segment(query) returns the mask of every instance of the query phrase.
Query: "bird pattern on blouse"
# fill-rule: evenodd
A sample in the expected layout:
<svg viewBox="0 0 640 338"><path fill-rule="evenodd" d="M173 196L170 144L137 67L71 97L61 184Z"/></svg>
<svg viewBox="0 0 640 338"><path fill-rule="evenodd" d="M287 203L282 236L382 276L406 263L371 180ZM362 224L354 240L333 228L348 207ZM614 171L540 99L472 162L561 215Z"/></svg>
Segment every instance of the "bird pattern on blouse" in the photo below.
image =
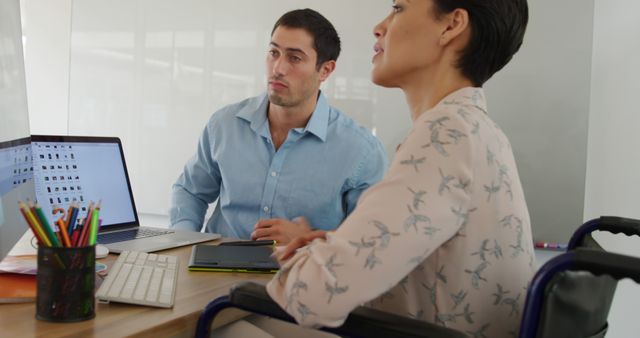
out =
<svg viewBox="0 0 640 338"><path fill-rule="evenodd" d="M449 114L436 115L422 123L426 123L428 134L424 136L428 142L419 147L427 153L415 153L400 159L397 163L419 174L427 166L437 165L438 157L447 158L453 156L455 148L467 139L486 144L482 158L494 173L493 177L481 177L487 181L479 182L447 172L446 168L436 167L440 183L429 190L419 185L406 187L406 198L402 201L393 201L405 205L405 214L400 225L392 224L374 218L362 227L362 238L346 242L352 249L351 254L361 260L361 268L365 270L381 269L385 264L401 264L385 253L394 241L402 241L404 236L424 236L425 251L409 259L405 264L416 270L424 271L423 263L436 248L430 247L430 240L435 238L444 228L452 225L436 224L432 221L434 213L447 213L457 231L450 239L441 244L442 248L451 245L458 237L466 237L471 217L483 209L492 207L497 200L506 203L514 201L514 177L510 166L502 162L504 149L510 150L509 144L496 135L496 140L486 140L492 133L482 134L483 128L499 130L498 126L485 116L478 116L479 112L485 114L483 92L479 89L463 91L467 96L445 99L440 105L456 107L455 112L469 127L464 130L458 129ZM533 251L530 242L530 230L528 224L528 214L508 213L494 221L504 231L511 234L507 243L490 233L478 240L478 245L468 249L468 257L456 278L466 279L467 288L457 289L447 294L446 300L439 300L438 286L445 286L452 280L447 274L449 263L439 265L432 274L432 280L422 280L419 284L427 298L421 300L422 307L406 312L407 317L431 321L444 326L464 327L466 333L473 337L506 336L515 335L516 329L509 327L497 335L492 329L501 324L494 322L479 322L477 314L487 310L473 303L469 296L478 292L489 294L491 298L489 305L503 309L507 316L519 318L523 304L527 285L520 285L518 289L510 289L500 283L493 282L486 272L490 267L504 260L515 260L524 255L528 256L527 264L533 269ZM354 286L348 280L341 280L342 264L338 255L334 254L324 263L324 268L333 279L324 283L327 305L339 297L347 297ZM308 281L296 280L287 294L286 311L295 311L302 320L315 314L309 306L298 300L300 294L308 290ZM409 276L404 276L397 285L389 285L389 290L368 304L377 307L383 307L385 303L399 298L399 291L405 298L409 293ZM452 204L445 207L431 208L430 199L436 196L443 197L453 193L474 196L480 194L481 198L469 198L475 205ZM275 276L282 286L284 282L282 276L289 274L289 268L283 268ZM445 303L449 304L444 310L438 307ZM427 313L433 314L433 318L427 318Z"/></svg>

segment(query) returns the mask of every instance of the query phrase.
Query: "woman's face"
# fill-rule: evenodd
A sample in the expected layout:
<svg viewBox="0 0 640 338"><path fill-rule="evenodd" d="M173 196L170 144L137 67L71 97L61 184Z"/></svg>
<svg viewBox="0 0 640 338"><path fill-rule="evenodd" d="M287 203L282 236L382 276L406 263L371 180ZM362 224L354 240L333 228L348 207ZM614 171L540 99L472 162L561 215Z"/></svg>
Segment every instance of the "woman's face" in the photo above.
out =
<svg viewBox="0 0 640 338"><path fill-rule="evenodd" d="M434 0L394 0L391 13L384 20L374 27L374 35L377 39L374 49L372 79L374 83L386 87L401 87L409 81L424 77L442 57L442 47L439 43L441 34L446 28L446 24L436 19L432 9Z"/></svg>

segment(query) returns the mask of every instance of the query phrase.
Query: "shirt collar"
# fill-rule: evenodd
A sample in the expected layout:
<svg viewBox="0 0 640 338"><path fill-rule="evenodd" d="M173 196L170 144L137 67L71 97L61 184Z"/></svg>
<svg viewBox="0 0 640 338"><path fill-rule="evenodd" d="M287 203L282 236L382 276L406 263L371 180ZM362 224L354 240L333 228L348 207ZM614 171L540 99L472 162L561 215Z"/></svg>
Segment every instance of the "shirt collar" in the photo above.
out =
<svg viewBox="0 0 640 338"><path fill-rule="evenodd" d="M252 130L257 133L263 136L268 136L267 119L267 110L269 102L267 94L263 93L258 99L256 104L249 104L244 107L235 115L249 122ZM327 102L325 97L320 91L317 101L315 109L305 128L301 131L302 133L309 132L313 134L324 142L326 139L330 113L330 107Z"/></svg>
<svg viewBox="0 0 640 338"><path fill-rule="evenodd" d="M485 96L483 89L479 87L465 87L451 93L441 100L436 106L443 105L449 105L454 104L461 105L474 106L480 109L486 114L487 112L487 108Z"/></svg>
<svg viewBox="0 0 640 338"><path fill-rule="evenodd" d="M327 102L325 96L320 92L318 96L316 107L313 113L304 130L309 132L313 134L324 142L326 139L327 132L330 113L330 107Z"/></svg>
<svg viewBox="0 0 640 338"><path fill-rule="evenodd" d="M261 135L260 131L265 124L267 122L267 118L266 114L269 101L266 93L264 93L256 99L254 104L248 104L242 107L238 112L236 116L245 120L249 122L252 130L257 133Z"/></svg>

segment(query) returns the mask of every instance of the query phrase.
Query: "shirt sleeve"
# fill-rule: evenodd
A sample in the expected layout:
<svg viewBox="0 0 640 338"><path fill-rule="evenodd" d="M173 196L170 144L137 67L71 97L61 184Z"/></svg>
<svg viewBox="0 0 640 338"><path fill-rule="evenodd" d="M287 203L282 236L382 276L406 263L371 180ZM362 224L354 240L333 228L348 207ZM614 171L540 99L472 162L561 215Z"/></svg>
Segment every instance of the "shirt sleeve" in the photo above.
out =
<svg viewBox="0 0 640 338"><path fill-rule="evenodd" d="M381 180L388 166L388 160L384 149L380 141L376 138L372 136L373 140L368 150L362 160L358 165L354 173L347 183L347 188L343 195L343 199L346 215L349 215L355 208L360 197L363 192Z"/></svg>
<svg viewBox="0 0 640 338"><path fill-rule="evenodd" d="M356 208L336 231L328 234L326 240L318 239L300 250L288 261L267 285L267 291L274 300L303 326L324 326L335 327L341 325L353 309L379 296L394 286L432 253L455 235L466 223L465 217L469 212L470 196L467 188L472 180L472 154L467 125L455 115L433 112L415 122L412 130L398 151L385 178L363 194ZM454 187L459 183L462 188Z"/></svg>
<svg viewBox="0 0 640 338"><path fill-rule="evenodd" d="M209 204L215 201L219 195L221 180L218 164L212 156L213 143L212 132L213 122L210 122L204 130L199 140L196 153L186 164L182 173L172 187L172 203L170 211L170 215L171 227L177 229L199 231L202 227L207 209Z"/></svg>

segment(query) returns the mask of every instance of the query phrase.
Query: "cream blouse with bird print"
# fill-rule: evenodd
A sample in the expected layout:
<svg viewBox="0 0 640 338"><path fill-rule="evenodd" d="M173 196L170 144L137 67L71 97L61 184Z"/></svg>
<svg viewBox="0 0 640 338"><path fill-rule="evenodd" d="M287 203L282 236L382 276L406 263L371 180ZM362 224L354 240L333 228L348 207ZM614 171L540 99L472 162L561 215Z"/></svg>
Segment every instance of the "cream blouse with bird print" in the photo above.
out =
<svg viewBox="0 0 640 338"><path fill-rule="evenodd" d="M270 296L303 326L340 326L355 307L362 305L460 330L473 337L517 337L528 283L534 272L534 257L529 216L510 143L496 124L487 115L484 94L482 88L463 88L447 96L433 108L420 115L403 143L399 148L388 172L381 182L367 190L361 197L356 208L337 230L301 249L285 263L266 287Z"/></svg>

